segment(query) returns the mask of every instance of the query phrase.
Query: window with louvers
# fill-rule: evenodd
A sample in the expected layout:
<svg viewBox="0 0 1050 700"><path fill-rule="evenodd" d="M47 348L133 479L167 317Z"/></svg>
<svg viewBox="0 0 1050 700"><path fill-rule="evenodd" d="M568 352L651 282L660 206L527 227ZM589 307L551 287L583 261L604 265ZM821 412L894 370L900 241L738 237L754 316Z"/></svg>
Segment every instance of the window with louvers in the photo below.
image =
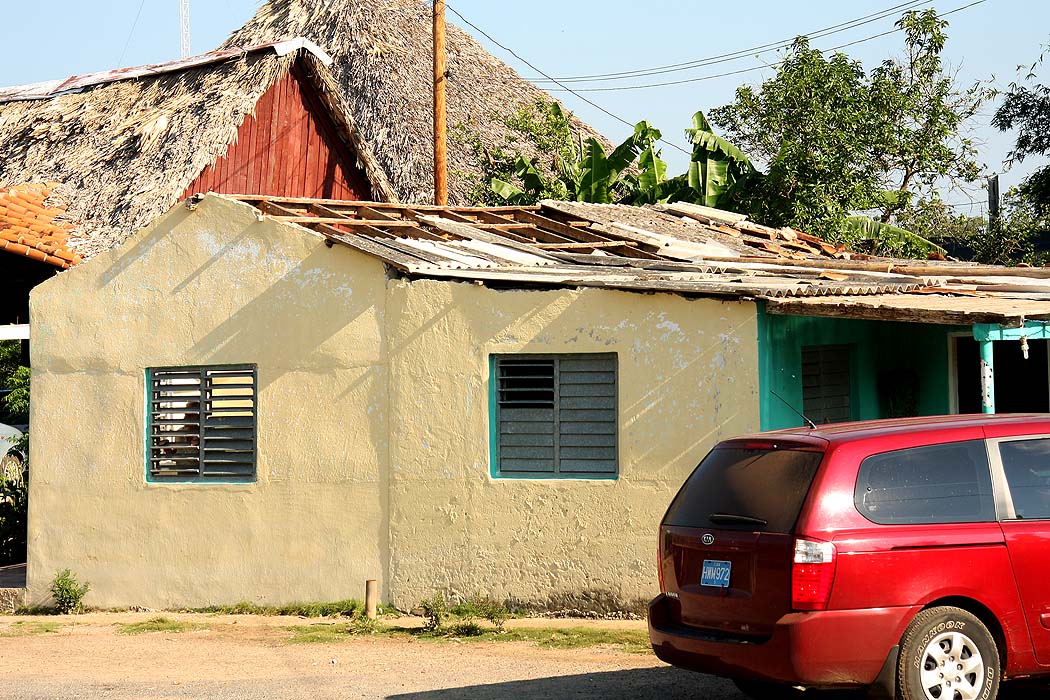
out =
<svg viewBox="0 0 1050 700"><path fill-rule="evenodd" d="M496 356L494 364L496 383L495 457L497 477L614 478L618 471L617 359L616 354L570 354L566 355L514 355Z"/></svg>
<svg viewBox="0 0 1050 700"><path fill-rule="evenodd" d="M254 480L256 473L256 441L257 371L254 365L150 369L147 373L148 388L148 472L151 481L204 482L241 482Z"/></svg>

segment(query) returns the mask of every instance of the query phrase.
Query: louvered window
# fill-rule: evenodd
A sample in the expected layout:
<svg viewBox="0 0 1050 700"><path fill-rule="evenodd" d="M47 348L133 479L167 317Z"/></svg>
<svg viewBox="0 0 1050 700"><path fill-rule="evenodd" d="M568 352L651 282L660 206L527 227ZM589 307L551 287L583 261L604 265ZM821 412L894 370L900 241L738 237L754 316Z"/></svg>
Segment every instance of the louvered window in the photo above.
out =
<svg viewBox="0 0 1050 700"><path fill-rule="evenodd" d="M617 358L615 354L571 354L567 355L507 355L494 357L495 387L494 452L497 477L614 478L618 473Z"/></svg>
<svg viewBox="0 0 1050 700"><path fill-rule="evenodd" d="M850 347L845 345L834 346L807 346L802 348L802 371L803 413L811 420L818 424L846 422L852 420L852 409L850 362Z"/></svg>
<svg viewBox="0 0 1050 700"><path fill-rule="evenodd" d="M148 473L151 481L204 482L242 482L255 480L256 470L257 371L254 365L150 369L147 373L148 391Z"/></svg>

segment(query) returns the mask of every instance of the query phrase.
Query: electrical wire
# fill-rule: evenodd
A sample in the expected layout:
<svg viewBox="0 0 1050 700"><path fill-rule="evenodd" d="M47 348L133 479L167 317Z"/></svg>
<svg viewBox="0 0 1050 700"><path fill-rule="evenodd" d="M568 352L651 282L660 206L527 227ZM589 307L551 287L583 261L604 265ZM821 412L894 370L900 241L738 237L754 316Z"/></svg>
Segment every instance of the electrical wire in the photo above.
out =
<svg viewBox="0 0 1050 700"><path fill-rule="evenodd" d="M138 24L145 4L145 0L141 0L140 4L137 11L131 28L117 63L118 68L122 67L124 58L129 47L130 43Z"/></svg>
<svg viewBox="0 0 1050 700"><path fill-rule="evenodd" d="M518 54L512 49L499 42L489 34L469 20L453 7L446 3L446 8L458 17L463 23L477 31L495 45L499 47L533 70L542 75L555 84L560 86L564 91L574 95L580 100L632 129L635 125L578 93L545 73L533 64ZM673 142L661 137L662 142L690 156L692 151Z"/></svg>
<svg viewBox="0 0 1050 700"><path fill-rule="evenodd" d="M563 90L551 89L548 92L555 92L566 91L582 98L578 93L585 92L613 92L648 89L688 84L748 73L772 67L783 65L784 61L780 61L772 64L755 66L717 74L679 80L639 85L592 88L579 88L571 90L559 82L554 83L560 86ZM821 53L825 54L880 38L899 32L901 28L894 29L826 49L822 49ZM968 4L938 15L944 17L984 3L989 0L976 0Z"/></svg>
<svg viewBox="0 0 1050 700"><path fill-rule="evenodd" d="M687 62L620 72L558 78L560 82L602 82L684 71L696 68L748 58L756 53L763 53L788 47L794 42L797 36L802 35L813 39L826 37L872 23L911 9L919 5L927 4L931 0L911 0L878 12L835 25L810 32L800 33L791 38ZM535 82L545 82L545 78L537 78Z"/></svg>

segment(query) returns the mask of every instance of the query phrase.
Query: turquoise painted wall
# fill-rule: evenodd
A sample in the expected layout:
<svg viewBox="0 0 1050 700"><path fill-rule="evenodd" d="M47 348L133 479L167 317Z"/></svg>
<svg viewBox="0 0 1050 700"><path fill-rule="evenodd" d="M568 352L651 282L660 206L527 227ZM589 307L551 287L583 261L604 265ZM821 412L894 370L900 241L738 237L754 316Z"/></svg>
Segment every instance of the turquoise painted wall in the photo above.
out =
<svg viewBox="0 0 1050 700"><path fill-rule="evenodd" d="M803 422L785 403L774 396L774 391L796 408L802 409L801 355L803 347L813 345L849 345L851 349L852 409L854 421L888 417L885 390L880 394L879 376L912 377L917 379L917 409L919 415L937 415L950 413L949 364L949 333L970 330L964 327L768 314L760 303L759 312L760 408L762 430L768 430L802 426Z"/></svg>

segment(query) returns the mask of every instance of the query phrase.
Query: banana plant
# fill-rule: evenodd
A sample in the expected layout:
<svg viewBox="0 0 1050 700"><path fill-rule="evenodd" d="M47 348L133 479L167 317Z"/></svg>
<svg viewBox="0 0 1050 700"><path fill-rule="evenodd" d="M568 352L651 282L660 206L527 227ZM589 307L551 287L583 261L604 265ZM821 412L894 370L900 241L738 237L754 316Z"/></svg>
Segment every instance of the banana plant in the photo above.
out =
<svg viewBox="0 0 1050 700"><path fill-rule="evenodd" d="M698 195L697 203L716 208L728 208L737 195L752 184L760 176L745 154L737 147L715 134L702 111L698 111L693 117L693 127L685 131L694 147L687 175L688 184Z"/></svg>

